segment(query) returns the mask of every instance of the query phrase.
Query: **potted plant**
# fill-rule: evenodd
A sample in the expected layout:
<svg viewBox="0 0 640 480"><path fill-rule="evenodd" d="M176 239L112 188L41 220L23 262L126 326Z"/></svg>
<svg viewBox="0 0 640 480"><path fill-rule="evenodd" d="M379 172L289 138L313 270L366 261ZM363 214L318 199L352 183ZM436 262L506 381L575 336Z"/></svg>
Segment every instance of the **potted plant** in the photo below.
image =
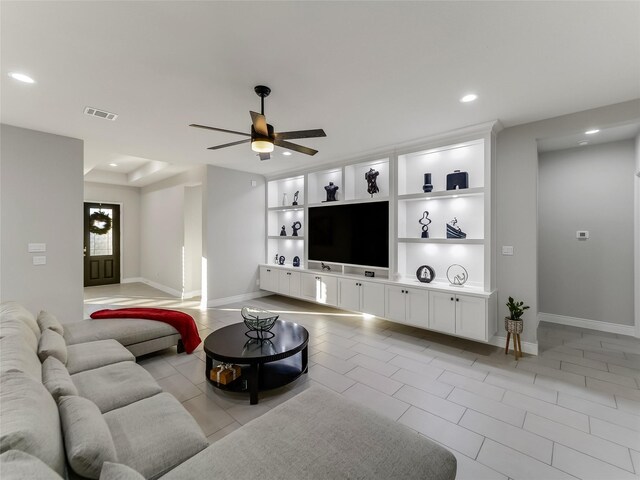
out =
<svg viewBox="0 0 640 480"><path fill-rule="evenodd" d="M522 316L525 310L530 308L529 306L525 306L523 301L516 301L510 296L506 305L509 309L510 313L510 317L505 317L505 328L508 333L518 334L522 333L523 329L523 323Z"/></svg>

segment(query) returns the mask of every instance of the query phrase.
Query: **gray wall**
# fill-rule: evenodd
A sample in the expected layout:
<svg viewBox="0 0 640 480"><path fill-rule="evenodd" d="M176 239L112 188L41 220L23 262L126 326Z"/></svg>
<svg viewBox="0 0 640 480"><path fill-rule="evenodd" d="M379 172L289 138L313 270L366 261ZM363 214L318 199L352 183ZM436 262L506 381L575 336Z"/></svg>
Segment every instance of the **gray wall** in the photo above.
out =
<svg viewBox="0 0 640 480"><path fill-rule="evenodd" d="M16 300L36 314L42 309L50 311L62 322L79 321L83 315L83 144L81 140L44 133L2 124L0 128L1 145L0 154L0 301ZM46 243L46 253L28 253L26 244L30 243ZM34 266L31 259L35 255L46 255L46 265Z"/></svg>
<svg viewBox="0 0 640 480"><path fill-rule="evenodd" d="M202 186L195 186L191 187L187 186L184 190L184 284L185 295L189 297L200 294L201 289L202 263L202 225L203 219L202 206L203 202L202 195Z"/></svg>
<svg viewBox="0 0 640 480"><path fill-rule="evenodd" d="M258 264L264 262L265 254L265 178L259 175L241 172L207 165L206 184L204 195L203 255L207 260L207 301L214 302L218 299L248 294L259 291L257 284L259 268ZM251 185L251 180L256 181L256 188Z"/></svg>
<svg viewBox="0 0 640 480"><path fill-rule="evenodd" d="M84 182L84 200L89 203L90 201L121 203L121 241L122 263L121 277L123 281L140 277L140 193L140 187L120 186L89 182Z"/></svg>
<svg viewBox="0 0 640 480"><path fill-rule="evenodd" d="M544 153L539 156L538 222L539 228L539 310L545 313L633 326L634 296L634 264L630 261L634 256L634 184L635 150L634 140L622 141ZM589 230L589 240L577 240L576 230Z"/></svg>
<svg viewBox="0 0 640 480"><path fill-rule="evenodd" d="M539 309L537 288L538 284L537 206L538 166L537 139L574 134L598 126L609 126L621 123L638 121L640 114L640 99L623 103L508 128L499 133L497 140L496 192L497 210L496 222L497 234L497 279L499 319L509 314L505 304L509 295L525 301L532 308L524 314L525 325L522 340L536 343L537 315ZM501 245L511 245L515 247L514 256L501 256Z"/></svg>

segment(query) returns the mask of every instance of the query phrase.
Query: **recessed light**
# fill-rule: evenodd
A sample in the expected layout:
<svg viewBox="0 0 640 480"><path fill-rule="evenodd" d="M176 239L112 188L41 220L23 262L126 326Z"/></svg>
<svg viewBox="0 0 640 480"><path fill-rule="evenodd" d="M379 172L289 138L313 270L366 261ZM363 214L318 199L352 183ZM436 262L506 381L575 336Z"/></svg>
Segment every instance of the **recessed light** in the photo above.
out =
<svg viewBox="0 0 640 480"><path fill-rule="evenodd" d="M577 144L580 146L585 146L590 142L586 141L581 141Z"/></svg>
<svg viewBox="0 0 640 480"><path fill-rule="evenodd" d="M33 84L35 83L35 80L25 74L16 72L10 72L9 75L12 78L16 80L24 83Z"/></svg>
<svg viewBox="0 0 640 480"><path fill-rule="evenodd" d="M288 151L284 151L282 154L282 155L287 156L291 156L292 154L292 153Z"/></svg>
<svg viewBox="0 0 640 480"><path fill-rule="evenodd" d="M475 94L467 94L460 99L460 102L465 103L471 102L476 100L479 97Z"/></svg>
<svg viewBox="0 0 640 480"><path fill-rule="evenodd" d="M117 167L119 165L115 163L110 163L109 166L113 167Z"/></svg>
<svg viewBox="0 0 640 480"><path fill-rule="evenodd" d="M598 133L601 130L597 129L586 130L585 133L586 135L590 135Z"/></svg>

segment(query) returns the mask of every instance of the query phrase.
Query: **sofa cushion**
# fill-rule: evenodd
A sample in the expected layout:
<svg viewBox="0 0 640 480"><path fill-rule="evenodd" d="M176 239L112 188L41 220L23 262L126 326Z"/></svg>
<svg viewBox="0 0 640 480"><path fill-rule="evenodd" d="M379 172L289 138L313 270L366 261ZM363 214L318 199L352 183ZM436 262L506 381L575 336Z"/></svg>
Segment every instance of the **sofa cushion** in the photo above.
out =
<svg viewBox="0 0 640 480"><path fill-rule="evenodd" d="M57 358L50 356L42 363L42 373L43 383L54 399L57 402L59 398L63 396L78 395L78 391L71 378L70 374L66 368Z"/></svg>
<svg viewBox="0 0 640 480"><path fill-rule="evenodd" d="M67 363L67 348L63 336L52 330L47 329L41 334L38 346L38 356L42 362L50 356L53 356L65 364Z"/></svg>
<svg viewBox="0 0 640 480"><path fill-rule="evenodd" d="M140 473L125 465L111 462L105 462L100 475L99 480L146 480Z"/></svg>
<svg viewBox="0 0 640 480"><path fill-rule="evenodd" d="M243 478L261 478L267 471L272 479L329 479L333 478L451 480L456 476L456 458L452 453L407 427L321 387L312 387L223 438L167 474L162 480L193 480L205 478L228 480Z"/></svg>
<svg viewBox="0 0 640 480"><path fill-rule="evenodd" d="M11 336L19 336L32 348L33 352L37 352L38 339L29 326L19 319L12 317L6 317L0 323L0 338Z"/></svg>
<svg viewBox="0 0 640 480"><path fill-rule="evenodd" d="M114 340L103 340L71 345L67 346L68 356L66 367L71 375L79 372L97 368L111 364L126 361L135 361L135 357L125 348L121 344Z"/></svg>
<svg viewBox="0 0 640 480"><path fill-rule="evenodd" d="M64 329L62 325L54 315L48 312L43 310L39 314L36 320L41 332L43 332L48 329L50 329L62 335L64 334Z"/></svg>
<svg viewBox="0 0 640 480"><path fill-rule="evenodd" d="M79 395L88 398L96 404L102 413L119 408L160 393L162 389L149 373L145 369L134 362L126 361L74 374L71 379L77 388Z"/></svg>
<svg viewBox="0 0 640 480"><path fill-rule="evenodd" d="M29 375L33 378L40 382L42 379L42 366L37 355L22 335L13 335L4 337L0 339L0 374L4 375L7 372L22 372Z"/></svg>
<svg viewBox="0 0 640 480"><path fill-rule="evenodd" d="M0 319L5 319L14 318L19 320L26 324L33 332L38 340L40 336L40 331L37 322L32 313L20 304L13 301L5 302L0 304Z"/></svg>
<svg viewBox="0 0 640 480"><path fill-rule="evenodd" d="M3 480L22 480L26 479L49 480L62 480L62 477L55 472L38 458L18 450L9 450L0 455L0 471Z"/></svg>
<svg viewBox="0 0 640 480"><path fill-rule="evenodd" d="M105 420L95 404L86 398L75 396L60 397L59 407L64 437L67 459L74 472L88 478L98 479L104 462L109 461L113 462L117 461L116 452L113 441ZM147 437L146 442L155 443ZM162 418L157 416L156 420Z"/></svg>
<svg viewBox="0 0 640 480"><path fill-rule="evenodd" d="M20 450L37 457L63 477L65 470L65 457L58 409L55 402L44 386L40 382L21 372L7 372L0 377L0 403L2 407L0 411L0 452L11 450Z"/></svg>
<svg viewBox="0 0 640 480"><path fill-rule="evenodd" d="M147 478L156 478L192 456L207 446L207 441L202 431L193 418L173 396L167 393L162 393L106 413L104 417L109 427L116 449L119 462L133 468Z"/></svg>
<svg viewBox="0 0 640 480"><path fill-rule="evenodd" d="M108 339L114 339L125 346L131 345L159 338L178 334L177 330L173 327L165 323L152 320L138 319L88 319L78 322L74 322L65 324L65 331L64 335L68 345Z"/></svg>

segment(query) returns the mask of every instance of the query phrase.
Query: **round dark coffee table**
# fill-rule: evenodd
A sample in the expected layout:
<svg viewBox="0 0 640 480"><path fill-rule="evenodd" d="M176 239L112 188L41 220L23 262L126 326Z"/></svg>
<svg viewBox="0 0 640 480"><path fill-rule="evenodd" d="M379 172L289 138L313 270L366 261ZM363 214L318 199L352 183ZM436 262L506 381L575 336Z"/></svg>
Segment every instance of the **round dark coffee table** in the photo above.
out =
<svg viewBox="0 0 640 480"><path fill-rule="evenodd" d="M220 328L209 335L204 342L204 350L206 354L206 378L214 386L222 390L238 392L248 392L250 396L250 404L258 404L258 392L284 386L308 371L308 331L302 326L292 322L277 320L271 331L275 335L268 339L251 339L244 334L249 330L243 322ZM240 377L225 385L210 380L210 370L219 363L231 363L240 365L243 369Z"/></svg>

